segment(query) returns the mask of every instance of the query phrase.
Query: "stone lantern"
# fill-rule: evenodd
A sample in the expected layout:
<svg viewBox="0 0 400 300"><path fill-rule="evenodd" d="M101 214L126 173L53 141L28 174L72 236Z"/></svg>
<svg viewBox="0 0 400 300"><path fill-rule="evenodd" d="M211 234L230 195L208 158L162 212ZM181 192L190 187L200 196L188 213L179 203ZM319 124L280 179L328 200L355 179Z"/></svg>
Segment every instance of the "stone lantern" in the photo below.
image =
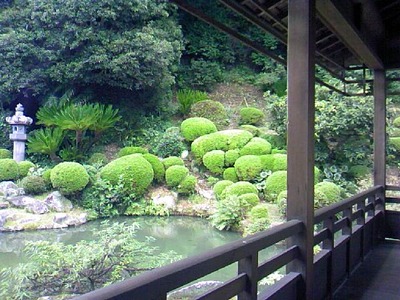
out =
<svg viewBox="0 0 400 300"><path fill-rule="evenodd" d="M7 123L9 123L12 127L12 132L9 139L13 141L13 159L19 162L25 160L25 145L27 138L26 131L26 127L32 124L33 121L32 118L28 117L23 114L24 109L22 105L18 104L15 110L15 115L6 118Z"/></svg>

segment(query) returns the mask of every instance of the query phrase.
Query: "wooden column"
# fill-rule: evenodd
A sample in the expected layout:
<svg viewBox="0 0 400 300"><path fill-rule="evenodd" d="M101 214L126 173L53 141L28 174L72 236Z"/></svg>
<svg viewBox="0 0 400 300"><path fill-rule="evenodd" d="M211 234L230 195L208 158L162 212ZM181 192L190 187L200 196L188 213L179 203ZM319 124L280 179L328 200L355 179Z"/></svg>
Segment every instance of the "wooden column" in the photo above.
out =
<svg viewBox="0 0 400 300"><path fill-rule="evenodd" d="M301 299L313 299L312 285L313 275L313 225L314 209L313 205L314 189L314 127L315 59L315 0L288 0L289 7L288 50L288 187L287 220L297 219L303 222L305 226L303 233L293 238L290 243L300 246L301 258L289 266L290 271L298 272L302 274L304 282Z"/></svg>

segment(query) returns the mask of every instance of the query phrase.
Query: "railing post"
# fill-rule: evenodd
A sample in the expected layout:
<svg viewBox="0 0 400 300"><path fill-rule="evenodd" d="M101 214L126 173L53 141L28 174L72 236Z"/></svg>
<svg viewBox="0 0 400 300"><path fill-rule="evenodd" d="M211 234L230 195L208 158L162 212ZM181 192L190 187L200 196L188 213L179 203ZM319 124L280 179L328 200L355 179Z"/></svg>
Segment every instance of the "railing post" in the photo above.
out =
<svg viewBox="0 0 400 300"><path fill-rule="evenodd" d="M364 260L366 243L365 221L365 199L363 199L362 202L358 203L357 205L357 209L360 210L361 210L362 214L357 220L357 225L358 225L362 226L361 233L361 237L360 254L360 258L362 262Z"/></svg>
<svg viewBox="0 0 400 300"><path fill-rule="evenodd" d="M343 235L347 235L348 237L347 245L346 250L346 271L348 276L350 276L351 270L351 262L352 238L351 239L352 233L352 207L348 207L350 208L345 209L343 213L343 217L347 219L346 220L347 226L343 228L342 233Z"/></svg>
<svg viewBox="0 0 400 300"><path fill-rule="evenodd" d="M333 296L333 266L334 244L334 222L333 217L329 217L328 219L324 221L323 226L325 228L328 230L328 235L327 239L323 241L322 248L330 251L330 254L328 259L327 274L327 295L330 300Z"/></svg>
<svg viewBox="0 0 400 300"><path fill-rule="evenodd" d="M257 292L258 276L257 272L258 268L258 253L252 254L252 255L240 260L238 264L238 274L244 273L248 275L248 280L246 286L245 291L238 295L238 300L257 300Z"/></svg>

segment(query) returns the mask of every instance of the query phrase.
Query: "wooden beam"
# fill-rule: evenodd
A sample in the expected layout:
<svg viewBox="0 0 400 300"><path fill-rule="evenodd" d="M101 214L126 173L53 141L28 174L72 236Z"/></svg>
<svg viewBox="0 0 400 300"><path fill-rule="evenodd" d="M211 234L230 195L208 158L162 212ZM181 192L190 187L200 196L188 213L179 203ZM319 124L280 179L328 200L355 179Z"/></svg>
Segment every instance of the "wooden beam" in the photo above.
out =
<svg viewBox="0 0 400 300"><path fill-rule="evenodd" d="M357 29L354 23L349 18L345 16L345 13L337 2L332 0L317 0L316 4L317 11L321 19L326 26L332 30L353 53L355 55L366 65L371 69L383 69L383 64L376 52L376 50L373 45L366 40Z"/></svg>
<svg viewBox="0 0 400 300"><path fill-rule="evenodd" d="M301 273L304 280L304 288L303 293L298 299L313 299L313 226L314 208L313 204L314 190L314 126L315 60L315 0L290 0L289 5L288 55L288 179L287 220L296 219L302 221L305 226L305 231L290 240L290 245L298 245L300 249L300 258L289 266L289 271Z"/></svg>

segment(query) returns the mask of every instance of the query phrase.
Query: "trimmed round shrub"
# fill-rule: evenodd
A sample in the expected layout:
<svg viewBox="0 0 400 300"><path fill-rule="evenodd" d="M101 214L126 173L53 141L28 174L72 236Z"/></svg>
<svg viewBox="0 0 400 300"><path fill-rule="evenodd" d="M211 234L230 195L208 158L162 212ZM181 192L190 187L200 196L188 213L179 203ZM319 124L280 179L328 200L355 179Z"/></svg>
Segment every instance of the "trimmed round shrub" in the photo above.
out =
<svg viewBox="0 0 400 300"><path fill-rule="evenodd" d="M215 174L222 174L224 170L225 164L225 152L221 150L213 150L211 151L206 153L203 157L203 163L206 168L211 172Z"/></svg>
<svg viewBox="0 0 400 300"><path fill-rule="evenodd" d="M253 136L250 132L244 130L235 129L229 130L220 131L202 136L193 141L191 148L192 152L197 160L201 162L201 160L205 153L209 152L213 150L221 150L225 151L237 149L241 149L245 145L251 140Z"/></svg>
<svg viewBox="0 0 400 300"><path fill-rule="evenodd" d="M184 166L175 165L166 169L165 176L166 182L169 187L178 187L179 185L185 178L189 174L189 170Z"/></svg>
<svg viewBox="0 0 400 300"><path fill-rule="evenodd" d="M264 113L259 109L254 107L245 107L240 110L239 115L240 113L240 124L245 124L256 125L261 124L263 120L265 117Z"/></svg>
<svg viewBox="0 0 400 300"><path fill-rule="evenodd" d="M317 209L330 205L331 203L326 195L321 189L315 188L314 191L314 208Z"/></svg>
<svg viewBox="0 0 400 300"><path fill-rule="evenodd" d="M248 181L252 180L258 177L260 173L263 169L262 163L260 157L255 155L244 155L246 156L241 156L235 163L234 167L239 180L243 180Z"/></svg>
<svg viewBox="0 0 400 300"><path fill-rule="evenodd" d="M14 180L18 178L19 176L19 169L18 164L15 160L8 158L4 159L0 159L0 181L9 180Z"/></svg>
<svg viewBox="0 0 400 300"><path fill-rule="evenodd" d="M349 172L353 177L358 178L363 178L370 174L371 172L370 168L364 165L354 165L356 166L352 166L349 170Z"/></svg>
<svg viewBox="0 0 400 300"><path fill-rule="evenodd" d="M55 166L51 171L50 177L53 188L58 189L62 194L67 195L80 191L88 184L89 180L89 176L87 172L84 167L80 164L75 162L64 162Z"/></svg>
<svg viewBox="0 0 400 300"><path fill-rule="evenodd" d="M400 137L390 137L389 140L390 145L392 145L396 150L396 151L400 152Z"/></svg>
<svg viewBox="0 0 400 300"><path fill-rule="evenodd" d="M324 181L315 185L315 190L317 190L322 191L327 197L328 202L329 200L329 204L334 203L340 200L341 200L341 188L333 182Z"/></svg>
<svg viewBox="0 0 400 300"><path fill-rule="evenodd" d="M182 135L187 141L191 142L195 140L197 138L204 135L218 131L216 126L213 122L208 119L200 117L194 117L184 120L181 124L181 131Z"/></svg>
<svg viewBox="0 0 400 300"><path fill-rule="evenodd" d="M224 106L220 102L211 100L205 100L194 103L191 107L190 117L202 117L210 120L216 125L218 129L221 129L230 123L228 121L228 116Z"/></svg>
<svg viewBox="0 0 400 300"><path fill-rule="evenodd" d="M143 154L143 158L145 158L151 165L153 169L154 175L154 180L158 181L156 182L161 182L164 180L165 176L165 168L163 162L156 156L152 154L148 153L147 154Z"/></svg>
<svg viewBox="0 0 400 300"><path fill-rule="evenodd" d="M261 203L255 206L250 210L249 215L250 221L254 221L258 219L268 219L269 217L268 205Z"/></svg>
<svg viewBox="0 0 400 300"><path fill-rule="evenodd" d="M233 182L238 182L239 180L234 167L230 167L226 169L225 170L223 174L223 179L225 180L229 180Z"/></svg>
<svg viewBox="0 0 400 300"><path fill-rule="evenodd" d="M261 155L260 157L263 170L267 170L272 171L274 164L275 156L271 154L266 154L268 155Z"/></svg>
<svg viewBox="0 0 400 300"><path fill-rule="evenodd" d="M271 144L267 141L261 138L255 137L250 140L240 151L240 155L242 156L247 155L261 155L270 154L272 149Z"/></svg>
<svg viewBox="0 0 400 300"><path fill-rule="evenodd" d="M229 150L225 152L225 166L229 167L233 166L236 161L240 156L240 154L239 150L235 149L233 150Z"/></svg>
<svg viewBox="0 0 400 300"><path fill-rule="evenodd" d="M0 159L12 158L12 152L10 150L2 148L0 148Z"/></svg>
<svg viewBox="0 0 400 300"><path fill-rule="evenodd" d="M165 168L165 170L172 166L178 165L180 166L184 166L184 162L182 158L175 156L169 156L171 157L164 158L162 161L163 164Z"/></svg>
<svg viewBox="0 0 400 300"><path fill-rule="evenodd" d="M240 200L245 202L249 204L250 207L253 207L260 203L260 198L259 200L258 194L252 193L245 193L247 194L239 195L238 197Z"/></svg>
<svg viewBox="0 0 400 300"><path fill-rule="evenodd" d="M142 147L129 146L121 148L118 152L117 155L118 158L129 155L138 153L141 154L145 154L149 152L148 150Z"/></svg>
<svg viewBox="0 0 400 300"><path fill-rule="evenodd" d="M227 186L229 186L233 184L233 182L229 180L221 180L216 183L213 188L214 193L217 199L220 199L222 193Z"/></svg>
<svg viewBox="0 0 400 300"><path fill-rule="evenodd" d="M24 177L27 176L30 168L35 168L35 164L29 161L20 161L22 162L18 162L19 171L19 175L20 177Z"/></svg>
<svg viewBox="0 0 400 300"><path fill-rule="evenodd" d="M195 190L195 186L196 188L197 181L196 177L192 175L188 175L182 180L178 186L178 193L187 195L188 194L192 194Z"/></svg>
<svg viewBox="0 0 400 300"><path fill-rule="evenodd" d="M107 180L113 185L119 184L120 179L124 187L124 188L137 194L143 194L148 187L154 179L154 172L151 164L140 154L133 154L131 155L125 156L112 161L102 168L100 172L100 176L103 180Z"/></svg>
<svg viewBox="0 0 400 300"><path fill-rule="evenodd" d="M260 132L260 129L257 127L253 125L241 125L239 128L243 130L249 131L249 132L253 134L253 136L258 136Z"/></svg>
<svg viewBox="0 0 400 300"><path fill-rule="evenodd" d="M240 181L228 186L224 189L221 195L221 198L224 199L231 196L238 196L250 193L254 193L254 194L258 195L258 191L256 187L252 184L246 181Z"/></svg>
<svg viewBox="0 0 400 300"><path fill-rule="evenodd" d="M97 152L95 154L94 152L88 160L87 163L91 165L97 164L102 166L108 163L108 160L105 154Z"/></svg>
<svg viewBox="0 0 400 300"><path fill-rule="evenodd" d="M24 190L26 194L36 195L39 194L43 193L47 190L47 186L43 178L39 176L34 175L30 175L25 177L21 180L20 185Z"/></svg>
<svg viewBox="0 0 400 300"><path fill-rule="evenodd" d="M400 128L400 116L398 117L396 117L393 121L393 126L397 128Z"/></svg>
<svg viewBox="0 0 400 300"><path fill-rule="evenodd" d="M279 171L283 170L283 171L287 170L287 155L285 154L274 154L273 168L272 171Z"/></svg>
<svg viewBox="0 0 400 300"><path fill-rule="evenodd" d="M279 193L286 190L287 188L287 171L279 171L272 173L266 180L266 186L264 190L264 194L265 194L267 200L272 201L274 201Z"/></svg>
<svg viewBox="0 0 400 300"><path fill-rule="evenodd" d="M53 169L48 169L43 172L42 177L46 185L49 187L51 186L51 170Z"/></svg>

